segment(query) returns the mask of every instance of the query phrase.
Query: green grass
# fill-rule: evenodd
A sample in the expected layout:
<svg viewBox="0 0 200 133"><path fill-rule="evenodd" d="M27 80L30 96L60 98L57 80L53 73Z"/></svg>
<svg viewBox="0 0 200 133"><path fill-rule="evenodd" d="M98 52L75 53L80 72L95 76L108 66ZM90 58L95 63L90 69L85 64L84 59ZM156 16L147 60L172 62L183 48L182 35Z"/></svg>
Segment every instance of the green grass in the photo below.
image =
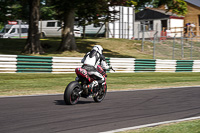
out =
<svg viewBox="0 0 200 133"><path fill-rule="evenodd" d="M0 96L11 95L19 95L42 94L48 94L63 93L65 88L67 84L75 79L76 75L74 74L38 74L40 73L30 74L17 73L15 74L0 74ZM196 86L200 85L200 73L108 73L107 84L108 86L108 90L125 90L140 89L161 88L167 87L190 86Z"/></svg>
<svg viewBox="0 0 200 133"><path fill-rule="evenodd" d="M45 54L40 56L52 56L81 57L85 55L85 53L91 50L92 46L97 45L102 45L104 49L104 55L107 57L133 58L146 59L152 59L153 57L153 43L149 41L145 41L144 44L144 50L145 51L141 52L141 46L142 42L137 40L120 39L108 38L109 39L103 38L88 38L86 39L76 38L76 42L78 50L76 51L72 51L58 52L57 50L62 39L58 38L48 38L46 39L41 39L41 43L44 49L45 53ZM20 55L25 45L26 41L25 39L0 39L0 54L9 54ZM173 40L164 40L166 41L161 41L158 43L156 43L155 52L156 59L172 59L173 44ZM175 59L191 59L190 57L191 53L191 41L189 40L185 40L183 41L184 53L184 58L182 58L181 53L181 41L180 39L175 41L175 47L174 51L175 55L174 54ZM192 44L192 59L196 59L200 59L200 54L199 56L200 48L200 43L196 40L194 40Z"/></svg>
<svg viewBox="0 0 200 133"><path fill-rule="evenodd" d="M188 121L177 123L170 124L164 125L153 127L149 127L136 130L133 130L121 132L119 133L200 133L200 120L194 120L192 121Z"/></svg>
<svg viewBox="0 0 200 133"><path fill-rule="evenodd" d="M119 57L130 58L128 57L135 58L148 58L148 59L152 58L152 43L148 42L145 42L145 51L147 52L141 52L141 41L134 40L120 39L112 39L100 38L84 39L76 38L76 42L78 50L76 51L72 51L58 52L57 50L62 39L58 38L50 38L48 39L41 39L41 43L44 49L45 53L45 54L40 56L47 56L76 57L80 57L84 56L87 52L91 50L91 48L95 45L102 45L104 49L104 55L107 57ZM0 54L9 54L20 55L24 53L21 53L21 52L25 46L26 40L22 39L0 39Z"/></svg>

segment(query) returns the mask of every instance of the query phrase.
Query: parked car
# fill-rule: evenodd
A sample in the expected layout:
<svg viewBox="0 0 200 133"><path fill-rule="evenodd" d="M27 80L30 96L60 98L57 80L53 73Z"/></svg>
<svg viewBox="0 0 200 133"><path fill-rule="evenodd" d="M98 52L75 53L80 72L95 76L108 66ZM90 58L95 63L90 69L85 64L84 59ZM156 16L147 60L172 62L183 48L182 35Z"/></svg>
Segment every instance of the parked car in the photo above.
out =
<svg viewBox="0 0 200 133"><path fill-rule="evenodd" d="M15 25L11 25L7 24L0 32L0 38L27 38L28 34L28 29L29 25L21 25L21 26L17 24ZM20 28L21 30L21 35L20 32Z"/></svg>
<svg viewBox="0 0 200 133"><path fill-rule="evenodd" d="M43 21L39 21L39 30L42 34L42 36L43 38L48 37L60 37L61 35L61 30L62 32L61 27L61 22L57 20L47 20ZM74 33L75 37L81 37L81 32L79 28L78 27L74 27Z"/></svg>
<svg viewBox="0 0 200 133"><path fill-rule="evenodd" d="M29 26L28 24L20 24L22 25L17 24L11 25L12 24L7 24L0 32L0 38L27 38L28 34L28 30ZM57 20L49 20L45 21L40 21L39 24L39 30L41 33L43 38L48 37L61 37L61 23ZM81 37L81 32L79 28L78 27L74 27L74 33L75 37ZM21 35L20 32L20 26L21 28Z"/></svg>

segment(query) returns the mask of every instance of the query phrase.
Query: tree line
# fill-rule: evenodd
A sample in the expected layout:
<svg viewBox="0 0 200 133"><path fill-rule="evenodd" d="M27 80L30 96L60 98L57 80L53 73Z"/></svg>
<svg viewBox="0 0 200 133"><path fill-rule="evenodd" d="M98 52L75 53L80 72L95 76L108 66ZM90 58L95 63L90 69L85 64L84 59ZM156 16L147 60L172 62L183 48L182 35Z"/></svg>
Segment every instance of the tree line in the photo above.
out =
<svg viewBox="0 0 200 133"><path fill-rule="evenodd" d="M23 20L28 20L29 25L29 29L28 36L25 47L23 51L24 53L33 54L43 54L44 52L40 42L40 38L39 27L38 29L40 19L46 20L53 19L59 20L63 22L62 29L62 37L58 51L62 51L71 50L69 51L77 50L74 34L74 17L78 18L79 26L84 26L94 23L114 21L112 15L118 12L114 10L110 12L109 7L116 6L134 6L137 12L141 9L147 7L145 6L157 7L161 5L168 5L168 10L178 14L182 15L186 14L187 10L187 6L184 0L167 0L169 1L163 0L0 0L0 21L5 22L9 20L14 20L18 19Z"/></svg>

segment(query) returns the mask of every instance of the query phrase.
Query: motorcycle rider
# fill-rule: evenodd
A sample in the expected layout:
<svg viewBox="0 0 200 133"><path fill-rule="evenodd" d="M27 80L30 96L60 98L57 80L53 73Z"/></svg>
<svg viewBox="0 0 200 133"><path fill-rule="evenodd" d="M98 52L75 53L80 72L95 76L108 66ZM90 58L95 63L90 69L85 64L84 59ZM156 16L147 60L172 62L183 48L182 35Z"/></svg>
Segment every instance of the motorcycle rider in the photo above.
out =
<svg viewBox="0 0 200 133"><path fill-rule="evenodd" d="M105 79L103 75L97 71L97 66L100 65L104 70L106 69L113 68L107 64L105 58L103 54L103 48L99 45L95 45L90 52L86 53L86 54L82 60L81 59L81 63L83 63L83 64L82 68L86 70L90 76L93 75L98 79L95 80L91 83L90 83L88 87L89 87L90 91L94 91L92 89L97 86L99 85L97 84L101 84L103 85L105 81Z"/></svg>

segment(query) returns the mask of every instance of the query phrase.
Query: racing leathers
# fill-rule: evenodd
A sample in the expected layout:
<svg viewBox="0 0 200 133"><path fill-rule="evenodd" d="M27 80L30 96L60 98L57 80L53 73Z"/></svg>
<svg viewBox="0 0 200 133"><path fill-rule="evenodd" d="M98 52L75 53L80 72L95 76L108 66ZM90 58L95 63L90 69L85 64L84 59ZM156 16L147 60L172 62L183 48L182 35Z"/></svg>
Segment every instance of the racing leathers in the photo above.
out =
<svg viewBox="0 0 200 133"><path fill-rule="evenodd" d="M94 49L91 50L91 51L87 53L81 61L82 64L83 62L83 64L82 68L86 70L91 77L92 75L96 77L96 81L94 81L92 82L90 87L93 88L93 87L99 85L97 84L101 84L106 81L105 80L104 76L97 71L97 66L100 65L105 71L105 69L109 69L110 68L107 64L104 56Z"/></svg>

